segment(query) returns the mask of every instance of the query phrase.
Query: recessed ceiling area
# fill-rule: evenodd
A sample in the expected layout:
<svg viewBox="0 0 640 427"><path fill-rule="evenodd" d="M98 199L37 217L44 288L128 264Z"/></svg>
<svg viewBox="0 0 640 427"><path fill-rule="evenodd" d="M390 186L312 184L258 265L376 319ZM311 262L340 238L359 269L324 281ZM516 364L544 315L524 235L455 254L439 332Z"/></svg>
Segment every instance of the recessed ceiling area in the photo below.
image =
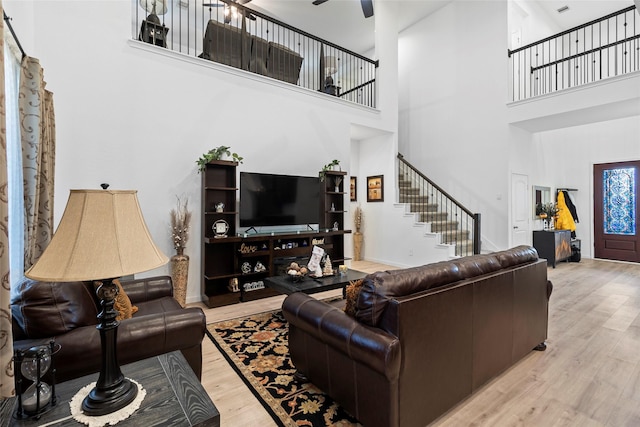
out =
<svg viewBox="0 0 640 427"><path fill-rule="evenodd" d="M536 2L547 14L554 23L563 30L569 29L599 18L633 5L633 0L541 0ZM559 12L565 6L569 8L565 11Z"/></svg>

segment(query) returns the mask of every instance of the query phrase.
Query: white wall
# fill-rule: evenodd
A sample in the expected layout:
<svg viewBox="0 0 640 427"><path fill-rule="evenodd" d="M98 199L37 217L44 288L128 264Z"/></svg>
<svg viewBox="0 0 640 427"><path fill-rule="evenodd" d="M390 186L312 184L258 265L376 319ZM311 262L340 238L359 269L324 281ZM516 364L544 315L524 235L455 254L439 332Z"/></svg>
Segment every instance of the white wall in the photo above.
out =
<svg viewBox="0 0 640 427"><path fill-rule="evenodd" d="M200 179L194 161L210 148L227 144L246 158L239 170L312 175L333 157L342 160L342 168L358 178L358 202L364 209L365 257L395 265L414 265L421 262L407 256L408 250L393 227L396 221L395 153L399 152L474 212L482 213L483 250L504 249L510 245L509 180L512 172L527 174L531 185L579 187L577 204L581 217L579 236L585 240L591 221L584 209L591 211L591 169L593 163L638 158L639 116L538 133L511 126L507 113L507 1L456 1L400 34L397 46L390 38L394 5L383 6L384 14L376 12L377 38L376 58L380 59L380 112L344 105L332 99L211 63L180 57L131 40L130 5L129 0L55 1L3 0L27 52L42 61L49 90L54 92L57 128L56 221L60 219L70 188L96 188L103 181L118 189L137 188L141 205L154 240L169 256L173 253L168 230L169 214L177 196L187 196L195 213L191 240L187 252L191 259L188 301L199 300ZM385 175L385 203L366 203L366 175ZM378 129L377 135L352 141L351 124ZM167 267L146 274L168 273Z"/></svg>
<svg viewBox="0 0 640 427"><path fill-rule="evenodd" d="M508 244L508 195L509 169L508 158L509 136L505 118L507 94L507 5L504 1L456 1L401 33L399 41L399 83L400 97L399 120L399 151L413 164L473 212L481 212L483 249L505 248Z"/></svg>
<svg viewBox="0 0 640 427"><path fill-rule="evenodd" d="M514 0L508 0L508 19L509 48L512 50L552 35L561 32L562 28L552 19L538 3L534 1ZM520 43L514 46L511 36L516 31L520 36Z"/></svg>
<svg viewBox="0 0 640 427"><path fill-rule="evenodd" d="M555 189L560 188L574 188L579 191L570 193L576 206L579 221L576 225L576 236L582 240L582 256L589 258L593 257L593 164L640 159L640 116L633 117L538 133L533 136L533 149L536 154L536 163L543 163L544 167L537 178L541 181L530 182L534 185L543 185L550 186L555 201Z"/></svg>
<svg viewBox="0 0 640 427"><path fill-rule="evenodd" d="M99 188L99 183L108 182L113 189L136 189L147 224L156 243L168 255L174 254L169 233L169 212L175 206L176 196L189 197L189 206L195 213L186 253L191 259L187 300L192 302L200 299L200 181L195 162L201 154L216 146L227 145L246 158L239 170L313 176L333 158L341 159L343 170L350 170L351 123L384 130L395 130L397 108L385 109L385 99L379 106L380 112L344 104L332 98L245 73L219 65L175 54L131 40L130 0L78 1L5 1L4 5L29 55L39 58L44 68L48 88L54 92L57 143L55 219L59 221L71 188ZM144 275L169 273L167 266Z"/></svg>

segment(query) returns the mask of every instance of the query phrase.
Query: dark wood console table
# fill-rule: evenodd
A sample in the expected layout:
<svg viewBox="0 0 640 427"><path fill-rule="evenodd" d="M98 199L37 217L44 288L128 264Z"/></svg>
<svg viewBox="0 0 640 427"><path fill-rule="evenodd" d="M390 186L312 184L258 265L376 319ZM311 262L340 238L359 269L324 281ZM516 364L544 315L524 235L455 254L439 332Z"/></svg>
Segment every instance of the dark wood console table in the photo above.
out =
<svg viewBox="0 0 640 427"><path fill-rule="evenodd" d="M118 426L203 426L220 427L220 414L199 381L180 352L176 351L170 353L132 363L121 367L123 374L141 384L147 393L139 409L127 419L118 423ZM17 404L17 398L6 399L0 403L0 426L33 426L37 425L72 426L83 426L71 417L69 402L80 389L90 383L97 380L98 373L56 384L57 405L38 420L16 420L14 416Z"/></svg>
<svg viewBox="0 0 640 427"><path fill-rule="evenodd" d="M332 276L327 276L319 278L306 277L296 283L288 275L274 276L265 278L265 285L279 292L279 293L288 295L297 292L301 292L309 294L331 290L345 287L351 281L357 280L365 277L368 274L350 269L344 274L336 274Z"/></svg>
<svg viewBox="0 0 640 427"><path fill-rule="evenodd" d="M540 230L533 232L533 245L541 258L547 259L548 264L551 264L555 268L557 262L569 259L572 255L571 242L571 231L567 230Z"/></svg>

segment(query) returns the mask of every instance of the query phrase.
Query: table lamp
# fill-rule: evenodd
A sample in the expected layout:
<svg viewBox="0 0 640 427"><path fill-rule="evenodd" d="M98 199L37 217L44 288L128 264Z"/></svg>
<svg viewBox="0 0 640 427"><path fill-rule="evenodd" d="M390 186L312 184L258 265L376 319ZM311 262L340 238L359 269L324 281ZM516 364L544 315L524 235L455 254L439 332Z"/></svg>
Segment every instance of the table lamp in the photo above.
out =
<svg viewBox="0 0 640 427"><path fill-rule="evenodd" d="M157 268L167 263L168 259L155 245L145 224L135 191L131 190L71 190L62 219L50 243L38 261L24 274L30 278L41 281L58 282L91 281L101 284L96 291L102 310L97 317L102 349L100 373L96 385L83 400L82 409L85 414L91 416L105 415L123 408L134 400L138 392L137 386L123 376L117 358L116 343L118 324L114 302L119 287L112 281L120 277Z"/></svg>
<svg viewBox="0 0 640 427"><path fill-rule="evenodd" d="M160 20L158 16L166 14L168 10L167 0L139 0L139 3L142 8L150 14L142 21L141 30L139 38L140 40L159 46L166 47L166 36L168 29Z"/></svg>

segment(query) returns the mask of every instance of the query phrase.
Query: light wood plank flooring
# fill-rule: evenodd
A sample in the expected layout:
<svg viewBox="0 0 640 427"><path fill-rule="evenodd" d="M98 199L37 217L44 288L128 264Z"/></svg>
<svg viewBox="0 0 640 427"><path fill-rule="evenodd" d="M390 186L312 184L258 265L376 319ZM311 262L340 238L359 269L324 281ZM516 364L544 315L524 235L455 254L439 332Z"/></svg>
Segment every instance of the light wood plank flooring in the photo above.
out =
<svg viewBox="0 0 640 427"><path fill-rule="evenodd" d="M436 421L436 426L640 426L640 265L584 259L579 263L560 263L555 269L549 268L549 279L555 284L550 304L548 346L546 352L534 352ZM275 426L271 418L211 342L206 337L203 343L203 385L220 412L222 426ZM284 295L251 302L205 310L209 323L280 308ZM391 268L366 262L352 262L352 268L368 272ZM323 298L340 294L339 290L314 295Z"/></svg>

